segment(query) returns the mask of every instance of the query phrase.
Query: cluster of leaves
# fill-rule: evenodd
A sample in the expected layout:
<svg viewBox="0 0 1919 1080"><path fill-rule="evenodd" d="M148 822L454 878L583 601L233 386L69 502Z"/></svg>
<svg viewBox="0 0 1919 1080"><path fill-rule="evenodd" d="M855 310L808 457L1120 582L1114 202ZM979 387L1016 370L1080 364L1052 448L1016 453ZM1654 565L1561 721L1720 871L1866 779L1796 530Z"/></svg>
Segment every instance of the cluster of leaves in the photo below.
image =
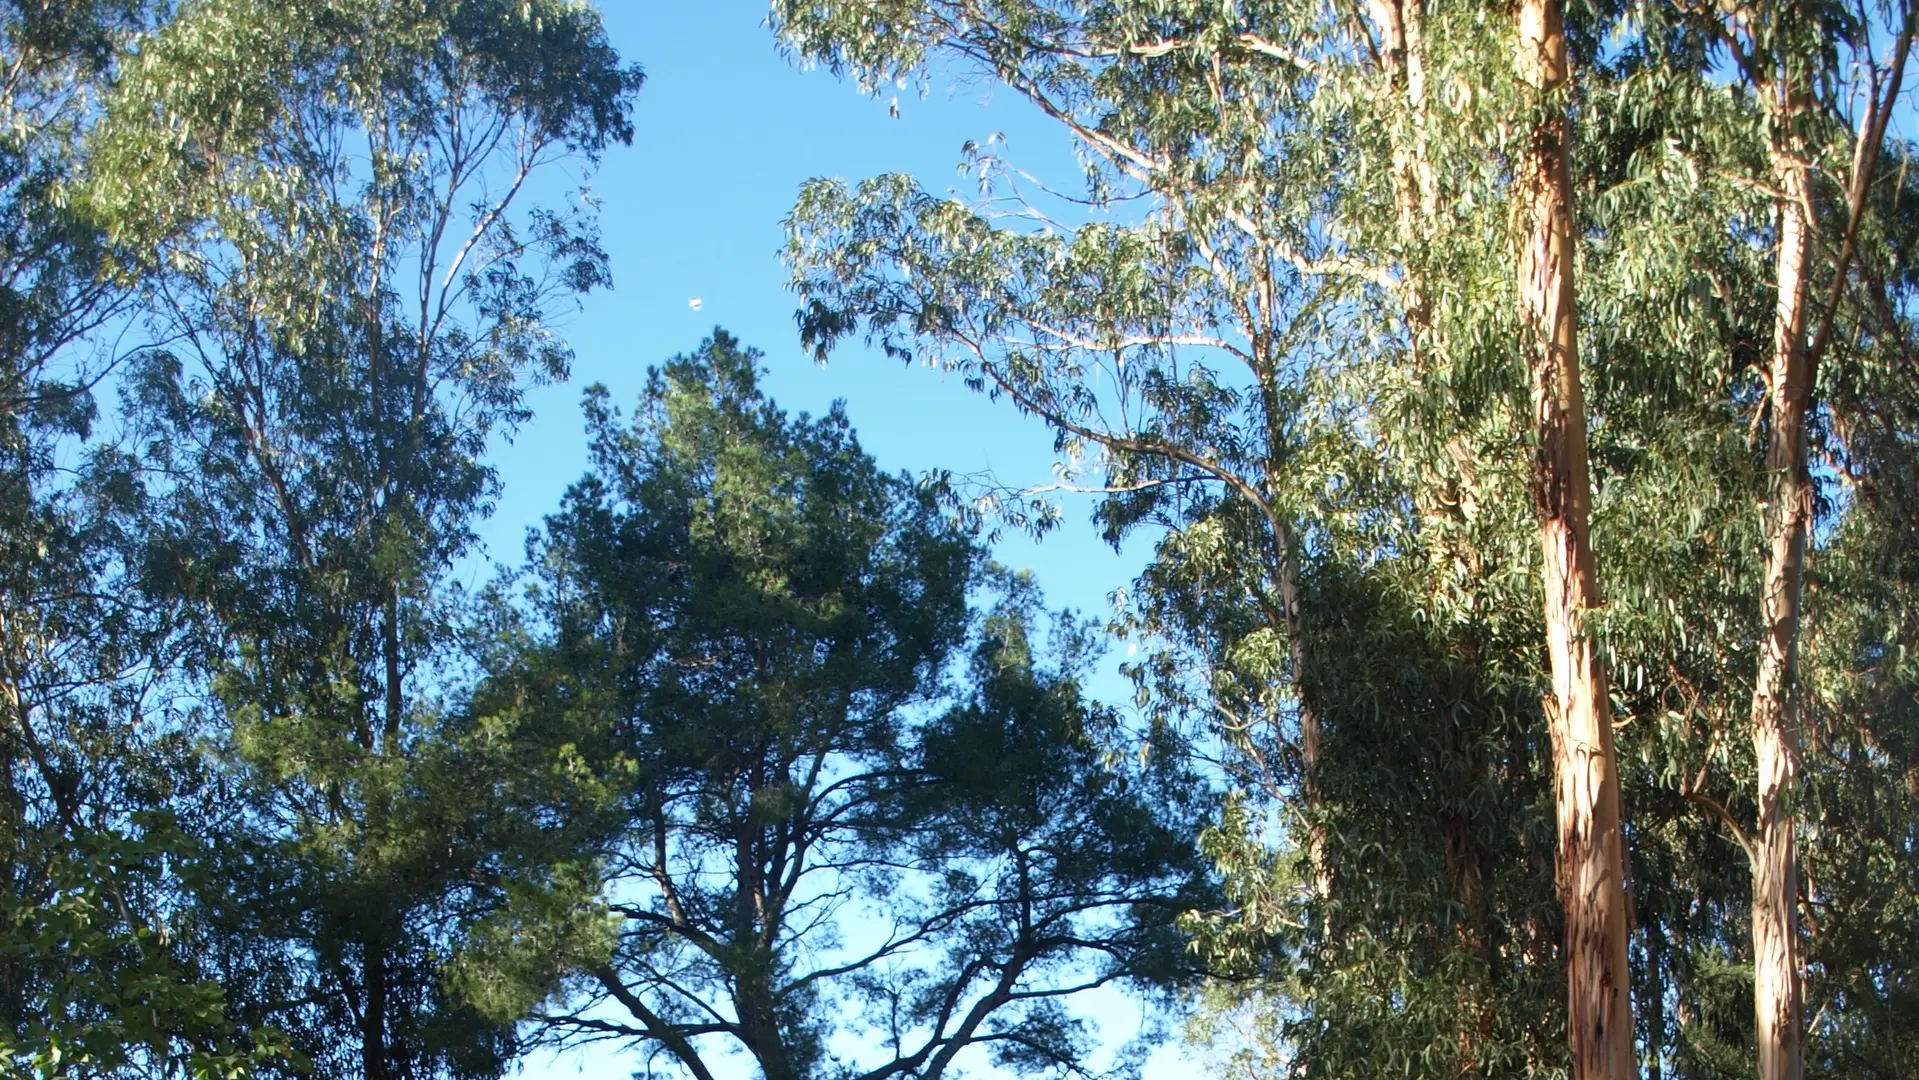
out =
<svg viewBox="0 0 1919 1080"><path fill-rule="evenodd" d="M1002 83L1058 123L1087 161L1087 198L1033 204L1009 182L973 202L932 194L905 176L809 184L791 215L789 253L804 332L821 355L849 336L963 372L975 387L1048 421L1101 497L1095 515L1114 537L1149 529L1157 555L1131 591L1118 628L1149 648L1133 671L1148 711L1192 737L1239 795L1207 840L1234 903L1192 923L1203 951L1244 979L1211 989L1200 1032L1223 1039L1235 1069L1299 1075L1559 1075L1567 1061L1535 521L1529 487L1531 417L1514 283L1513 167L1535 108L1512 69L1515 28L1508 6L1434 0L1358 5L1040 0L776 2L775 26L793 50L868 85L961 73ZM1749 1073L1752 1049L1747 843L1756 769L1745 730L1758 655L1766 428L1764 369L1773 331L1776 204L1754 55L1786 56L1843 80L1898 34L1901 13L1839 6L1736 5L1730 29L1689 4L1569 5L1572 141L1596 547L1606 605L1593 616L1611 673L1627 811L1638 1044L1655 1075ZM1915 355L1905 292L1906 148L1887 145L1853 266L1818 314L1836 324L1812 429L1820 486L1802 664L1807 1066L1815 1074L1900 1076L1915 1052L1901 970L1914 962L1898 920L1919 859L1910 830L1856 825L1910 809L1912 697L1903 649L1908 511L1890 477L1906 475ZM1844 206L1868 92L1800 118L1820 207ZM1816 297L1826 297L1848 222L1821 213Z"/></svg>
<svg viewBox="0 0 1919 1080"><path fill-rule="evenodd" d="M520 942L528 967L570 956L575 975L542 1012L551 1035L570 1041L617 1038L708 1080L741 1052L768 1078L946 1076L973 1046L1004 1067L1061 1075L1086 1073L1095 1035L1066 999L1110 983L1156 988L1189 974L1175 916L1206 901L1206 872L1192 843L1206 790L1162 747L1130 758L1119 717L1080 689L1097 639L1065 615L1042 633L1045 611L1030 579L986 566L972 536L945 518L929 492L877 470L837 407L821 418L788 417L758 390L757 354L722 334L653 373L630 424L594 388L587 397L594 465L532 544L531 620L497 658L482 697L561 715L598 779L604 812L590 825L597 875L571 881L574 940ZM986 612L969 611L968 596L985 588L998 598Z"/></svg>
<svg viewBox="0 0 1919 1080"><path fill-rule="evenodd" d="M198 0L151 7L126 3L9 8L5 332L0 667L7 773L0 909L0 1073L46 1076L494 1077L532 1043L621 1038L704 1080L743 1050L769 1078L939 1076L981 1058L1026 1071L1085 1076L1096 1033L1069 999L1112 983L1157 988L1191 975L1176 916L1211 903L1196 846L1206 791L1162 745L1139 756L1118 716L1082 690L1097 636L1071 617L1048 618L1032 582L997 569L927 491L877 470L841 413L791 419L760 393L757 355L723 334L655 373L630 426L599 390L586 399L594 465L530 548L525 590L463 596L451 576L499 490L487 446L525 420L528 389L566 376L572 354L551 323L564 302L611 280L587 198L565 211L522 204L543 168L627 141L637 71L620 66L591 8L565 0ZM92 388L106 377L123 407L100 434Z"/></svg>

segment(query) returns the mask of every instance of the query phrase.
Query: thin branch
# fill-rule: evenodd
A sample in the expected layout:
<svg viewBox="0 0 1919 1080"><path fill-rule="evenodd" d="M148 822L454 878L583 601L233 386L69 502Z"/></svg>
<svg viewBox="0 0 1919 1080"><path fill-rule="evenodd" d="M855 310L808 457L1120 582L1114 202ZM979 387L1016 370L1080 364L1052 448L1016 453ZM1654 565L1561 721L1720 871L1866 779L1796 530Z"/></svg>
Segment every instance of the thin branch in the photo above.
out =
<svg viewBox="0 0 1919 1080"><path fill-rule="evenodd" d="M1865 131L1855 149L1855 159L1848 196L1849 216L1839 257L1823 316L1807 353L1809 369L1816 372L1819 359L1829 342L1851 261L1855 254L1858 231L1863 220L1868 194L1887 126L1899 95L1919 16L1919 0L1907 4L1903 25L1893 52L1884 99L1875 98L1866 118Z"/></svg>
<svg viewBox="0 0 1919 1080"><path fill-rule="evenodd" d="M1756 861L1756 857L1751 843L1744 830L1722 803L1702 793L1685 790L1682 795L1686 800L1705 809L1723 822L1732 833L1732 837L1745 853L1749 860Z"/></svg>

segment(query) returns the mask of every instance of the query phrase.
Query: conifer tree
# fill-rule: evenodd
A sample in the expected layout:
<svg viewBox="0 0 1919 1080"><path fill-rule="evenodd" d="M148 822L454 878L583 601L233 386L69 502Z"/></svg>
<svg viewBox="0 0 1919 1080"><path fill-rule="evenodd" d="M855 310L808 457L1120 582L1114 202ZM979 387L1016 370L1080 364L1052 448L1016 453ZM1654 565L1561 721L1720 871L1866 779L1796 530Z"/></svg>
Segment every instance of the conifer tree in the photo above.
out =
<svg viewBox="0 0 1919 1080"><path fill-rule="evenodd" d="M549 1001L536 981L525 983L550 1035L562 1041L616 1039L708 1080L737 1052L769 1079L945 1077L985 1060L1024 1073L1073 1077L1093 1069L1094 1031L1072 1007L1078 994L1116 984L1155 994L1191 973L1175 918L1211 899L1193 838L1207 795L1174 753L1128 739L1116 713L1081 687L1097 638L1073 616L1048 617L1031 578L983 565L983 551L909 478L884 474L860 447L843 411L789 417L759 389L758 354L718 331L697 350L654 370L630 421L595 387L586 400L594 463L532 545L531 610L502 641L482 703L564 716L606 810L587 831L597 873L554 900L574 936L493 939L530 971L560 956L571 971ZM974 591L995 597L986 611L968 610Z"/></svg>

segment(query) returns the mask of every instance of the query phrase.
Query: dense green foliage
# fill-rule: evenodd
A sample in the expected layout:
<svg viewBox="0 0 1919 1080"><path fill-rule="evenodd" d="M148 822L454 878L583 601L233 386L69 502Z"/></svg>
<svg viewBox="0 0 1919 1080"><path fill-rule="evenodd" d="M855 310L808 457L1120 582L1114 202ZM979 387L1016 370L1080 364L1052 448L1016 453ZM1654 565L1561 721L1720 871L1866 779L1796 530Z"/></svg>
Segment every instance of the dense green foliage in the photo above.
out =
<svg viewBox="0 0 1919 1080"><path fill-rule="evenodd" d="M1193 838L1203 790L1169 753L1111 761L1122 734L1119 718L1079 689L1094 639L1069 617L1045 633L1037 591L1025 578L981 567L982 552L906 479L884 475L860 449L842 413L789 419L757 390L757 355L723 334L653 373L630 425L593 389L587 397L594 465L535 544L532 639L486 692L567 716L610 804L593 877L579 882L578 979L544 1015L560 1036L621 1039L660 1051L701 1080L720 1073L725 1053L743 1050L767 1077L789 1080L841 1071L861 1077L942 1076L969 1045L1022 1070L1070 1074L1092 1047L1063 998L1114 981L1151 987L1185 968L1174 919L1206 898ZM986 587L998 597L986 612L970 614L967 594ZM614 918L610 948L588 913L602 909Z"/></svg>
<svg viewBox="0 0 1919 1080"><path fill-rule="evenodd" d="M503 900L504 885L480 872L500 858L490 808L465 799L486 751L465 746L436 671L454 624L445 578L497 486L482 455L489 436L516 423L528 384L564 377L570 354L545 324L557 301L608 280L590 218L515 205L529 173L558 151L591 160L607 142L631 138L624 111L639 76L620 67L587 8L478 1L457 3L210 3L186 6L144 40L95 132L93 204L122 243L157 255L141 283L150 321L167 345L141 354L127 371L129 426L157 502L144 582L155 602L177 604L193 618L198 646L184 669L211 689L205 721L223 767L203 825L221 840L205 882L202 926L238 1010L291 1036L313 1069L369 1077L496 1074L512 1056L516 1032L449 994L440 969L462 950L467 925Z"/></svg>
<svg viewBox="0 0 1919 1080"><path fill-rule="evenodd" d="M128 461L95 436L97 410L90 391L113 360L93 347L100 330L127 316L133 297L105 270L110 247L100 228L68 199L85 163L84 141L119 71L119 49L151 18L150 6L133 0L0 6L7 74L0 92L0 506L0 970L0 1074L93 1075L125 1069L156 1075L223 1072L280 1049L270 1034L237 1031L218 987L178 928L184 889L209 841L179 828L178 799L191 796L204 773L171 717L162 680L184 645L178 610L140 602L134 587L146 517Z"/></svg>
<svg viewBox="0 0 1919 1080"><path fill-rule="evenodd" d="M934 195L903 174L807 184L786 233L802 345L821 360L853 338L958 371L969 386L1045 422L1104 536L1152 546L1107 626L1046 609L1035 581L991 561L980 520L1054 528L1063 507L1038 490L889 475L862 450L844 410L789 416L761 392L761 356L722 332L652 371L631 417L597 387L585 395L591 464L528 543L526 564L474 596L456 583L501 486L488 454L574 361L557 319L612 276L588 196L555 187L627 141L639 79L579 0L17 0L0 6L0 1077L500 1077L530 1048L612 1043L695 1080L934 1080L991 1069L1079 1078L1136 1068L1081 1007L1121 990L1185 1014L1194 1053L1236 1078L1567 1076L1566 925L1540 577L1539 458L1517 266L1523 163L1546 110L1569 116L1581 361L1601 605L1588 613L1608 671L1624 795L1633 1015L1641 1074L1706 1079L1754 1072L1760 830L1783 819L1796 851L1793 940L1807 1038L1781 1052L1811 1077L1919 1076L1919 271L1919 190L1899 128L1917 8L1814 0L1568 6L1572 83L1542 94L1524 84L1511 5L1458 0L775 0L770 24L786 49L864 86L979 77L1033 104L1082 155L1084 188L1032 186L989 143L965 148L983 199ZM1804 579L1793 569L1789 660L1770 653L1792 438L1810 447ZM1774 678L1797 768L1775 799L1756 730ZM1110 637L1126 643L1133 710L1088 690ZM1816 372L1799 427L1781 413L1780 356ZM1804 271L1804 328L1780 330L1787 271ZM1790 266L1787 221L1805 220L1808 260Z"/></svg>
<svg viewBox="0 0 1919 1080"><path fill-rule="evenodd" d="M1103 497L1095 516L1115 537L1148 528L1158 555L1131 591L1122 629L1157 650L1133 670L1150 710L1196 737L1240 794L1207 842L1236 901L1228 916L1195 920L1203 950L1253 983L1219 982L1196 1029L1252 1075L1559 1075L1566 1065L1537 568L1529 479L1529 415L1514 294L1513 161L1532 106L1515 88L1511 13L1478 3L1330 5L943 0L923 3L776 3L776 24L793 49L870 85L959 68L1011 88L1059 123L1087 161L1087 202L1023 198L1010 182L979 206L926 193L906 176L810 185L793 211L789 249L805 332L822 354L849 335L966 372L975 386L1045 419ZM1822 186L1814 292L1834 326L1812 429L1820 483L1801 690L1808 1069L1819 1075L1902 1075L1913 1059L1903 931L1866 940L1840 924L1888 928L1906 918L1912 872L1910 700L1900 635L1883 619L1903 607L1904 579L1856 548L1903 549L1883 533L1911 513L1879 473L1904 470L1910 442L1893 421L1915 390L1897 241L1905 148L1888 146L1851 267L1835 271L1868 91L1849 83L1904 25L1903 11L1733 5L1726 22L1682 5L1571 8L1581 317L1606 652L1624 770L1638 1041L1650 1075L1750 1075L1752 1024L1746 864L1754 769L1745 727L1758 648L1761 539L1775 213L1767 157L1769 62L1814 65L1818 104L1791 122ZM1048 508L1025 504L1020 519L1046 525ZM1858 821L1901 820L1900 839Z"/></svg>

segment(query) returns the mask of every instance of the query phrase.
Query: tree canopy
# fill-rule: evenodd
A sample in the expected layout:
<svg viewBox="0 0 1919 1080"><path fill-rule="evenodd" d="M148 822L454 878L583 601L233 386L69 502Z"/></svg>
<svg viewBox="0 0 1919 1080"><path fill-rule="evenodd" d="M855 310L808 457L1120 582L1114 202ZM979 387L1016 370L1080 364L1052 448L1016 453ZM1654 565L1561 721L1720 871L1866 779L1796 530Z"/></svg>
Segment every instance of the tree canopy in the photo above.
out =
<svg viewBox="0 0 1919 1080"><path fill-rule="evenodd" d="M947 1080L971 1072L1120 1078L1180 1019L1191 1060L1230 1077L1902 1078L1919 1074L1919 389L1910 67L1919 5L1845 0L1519 0L772 0L768 29L790 58L872 92L967 79L1016 96L1080 155L1077 176L1029 178L993 139L960 150L982 191L965 199L904 173L808 181L783 226L798 337L760 354L723 331L650 370L630 413L596 384L583 397L589 462L510 565L479 585L480 528L503 494L498 454L575 362L646 364L653 356L578 357L565 316L614 277L588 180L616 145L653 152L633 110L643 81L585 0L25 0L0 6L0 1075L395 1080L502 1077L534 1050L604 1045L691 1080ZM766 395L767 359L836 361L855 343L931 367L1050 428L1061 463L1054 482L888 473L853 432L860 402L791 415ZM1150 553L1106 613L1052 611L1035 577L996 561L997 528L1062 529L1080 512L1106 541ZM1123 1047L1094 1014L1122 994L1161 1020Z"/></svg>
<svg viewBox="0 0 1919 1080"><path fill-rule="evenodd" d="M1022 197L1010 180L979 204L931 194L903 175L811 184L792 213L788 254L806 335L822 355L849 336L966 372L975 386L1047 421L1104 496L1095 515L1115 535L1151 529L1159 554L1132 592L1127 628L1159 649L1134 669L1146 699L1208 744L1243 797L1288 815L1283 837L1242 810L1209 838L1240 906L1203 929L1223 960L1266 975L1249 994L1220 983L1217 1010L1256 1015L1241 1065L1313 1075L1714 1075L1758 1054L1766 1076L1899 1070L1910 1052L1886 1030L1867 1065L1832 973L1849 966L1817 932L1819 892L1792 877L1846 846L1807 792L1846 770L1818 751L1858 715L1814 691L1816 665L1811 612L1842 562L1844 526L1896 511L1839 462L1863 443L1849 409L1808 395L1813 360L1868 371L1907 366L1909 332L1873 244L1874 206L1907 183L1887 127L1909 55L1909 11L1855 8L1524 5L1515 13L1472 4L776 3L775 23L791 49L867 85L958 69L1011 89L1058 123L1087 161L1085 198ZM1762 995L1741 1024L1742 983ZM1900 910L1887 891L1863 908Z"/></svg>
<svg viewBox="0 0 1919 1080"><path fill-rule="evenodd" d="M1206 898L1206 878L1191 842L1204 792L1172 754L1125 760L1121 718L1081 689L1097 639L1070 615L1047 618L1031 580L984 564L982 550L907 478L884 475L860 448L842 411L790 418L757 389L759 355L720 331L697 351L654 370L630 423L594 388L586 399L594 465L532 545L534 614L526 644L484 693L567 714L580 746L598 748L606 810L593 877L574 902L613 918L610 950L585 916L570 988L542 1014L560 1038L616 1038L649 1048L702 1080L721 1074L725 1054L743 1051L768 1078L944 1076L969 1046L1018 1069L1073 1074L1090 1048L1084 1022L1063 1005L1071 994L1118 981L1154 986L1188 969L1174 921ZM970 595L995 596L985 611L969 611Z"/></svg>

